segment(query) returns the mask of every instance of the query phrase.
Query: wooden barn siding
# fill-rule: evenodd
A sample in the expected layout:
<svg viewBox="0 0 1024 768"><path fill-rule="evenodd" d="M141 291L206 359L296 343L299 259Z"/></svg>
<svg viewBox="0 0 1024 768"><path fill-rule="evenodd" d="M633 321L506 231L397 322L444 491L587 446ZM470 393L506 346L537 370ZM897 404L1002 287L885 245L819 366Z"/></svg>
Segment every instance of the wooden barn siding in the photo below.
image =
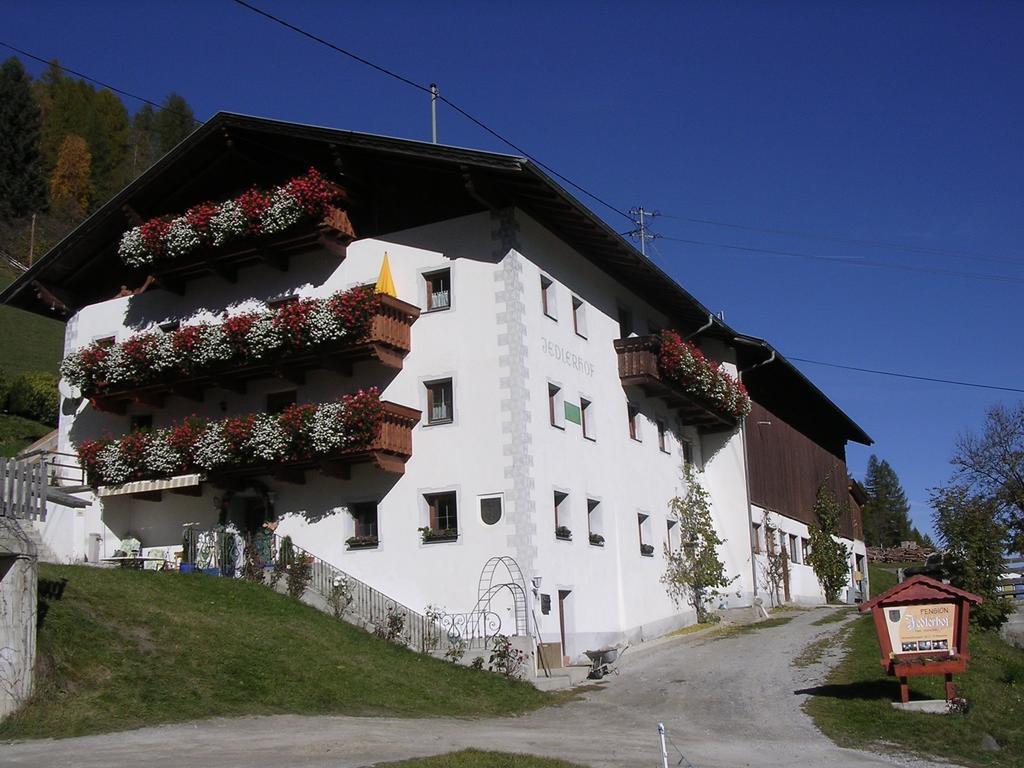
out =
<svg viewBox="0 0 1024 768"><path fill-rule="evenodd" d="M861 538L859 512L849 495L848 478L844 456L838 456L813 441L755 401L746 422L747 452L751 503L808 524L816 523L813 510L817 489L824 478L831 472L831 486L842 507L849 500L849 508L842 514L839 527L842 536Z"/></svg>

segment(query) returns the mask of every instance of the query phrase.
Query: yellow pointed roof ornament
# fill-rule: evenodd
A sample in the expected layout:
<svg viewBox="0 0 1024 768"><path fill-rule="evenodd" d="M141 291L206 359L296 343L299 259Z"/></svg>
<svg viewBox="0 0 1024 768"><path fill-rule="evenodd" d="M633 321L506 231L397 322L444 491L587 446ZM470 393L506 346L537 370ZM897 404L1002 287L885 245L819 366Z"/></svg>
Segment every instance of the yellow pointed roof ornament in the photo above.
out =
<svg viewBox="0 0 1024 768"><path fill-rule="evenodd" d="M397 298L397 294L394 283L389 264L388 254L385 251L380 271L375 288L375 293L382 294Z"/></svg>

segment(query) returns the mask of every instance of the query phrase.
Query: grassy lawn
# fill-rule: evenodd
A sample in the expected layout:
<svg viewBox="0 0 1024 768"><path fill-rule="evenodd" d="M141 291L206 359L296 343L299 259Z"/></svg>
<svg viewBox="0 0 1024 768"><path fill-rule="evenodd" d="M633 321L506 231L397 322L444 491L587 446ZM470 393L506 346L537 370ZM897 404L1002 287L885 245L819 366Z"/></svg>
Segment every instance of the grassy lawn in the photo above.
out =
<svg viewBox="0 0 1024 768"><path fill-rule="evenodd" d="M39 578L51 581L68 579L61 599L46 599L39 633L36 695L18 712L0 724L0 739L75 736L206 717L285 713L308 714L388 715L409 717L505 715L524 712L565 698L542 693L529 685L437 660L384 641L261 586L213 577L68 566L41 565Z"/></svg>
<svg viewBox="0 0 1024 768"><path fill-rule="evenodd" d="M438 756L377 764L376 768L579 768L578 764L560 760L521 754L514 754L470 749Z"/></svg>
<svg viewBox="0 0 1024 768"><path fill-rule="evenodd" d="M967 765L1006 768L1021 765L1024 743L1024 653L1006 644L997 634L972 631L969 671L953 678L972 707L966 715L934 715L896 711L889 704L898 698L897 680L885 676L879 662L878 643L871 617L865 616L852 621L845 635L848 654L805 706L819 728L841 746L870 747L885 741L885 751L893 751L893 744L917 754L939 757ZM942 677L916 677L910 683L912 699L939 699L945 697ZM872 566L871 583L875 595L895 584L895 575ZM981 749L982 736L988 732L1002 747L997 753ZM885 569L898 567L887 563Z"/></svg>
<svg viewBox="0 0 1024 768"><path fill-rule="evenodd" d="M3 332L0 336L0 366L11 380L24 371L43 371L56 373L61 360L64 340L64 326L61 321L3 305L0 309L0 328ZM0 267L0 288L7 286L17 275L4 263Z"/></svg>
<svg viewBox="0 0 1024 768"><path fill-rule="evenodd" d="M52 431L52 427L19 416L0 414L0 456L11 457L29 445L37 439Z"/></svg>

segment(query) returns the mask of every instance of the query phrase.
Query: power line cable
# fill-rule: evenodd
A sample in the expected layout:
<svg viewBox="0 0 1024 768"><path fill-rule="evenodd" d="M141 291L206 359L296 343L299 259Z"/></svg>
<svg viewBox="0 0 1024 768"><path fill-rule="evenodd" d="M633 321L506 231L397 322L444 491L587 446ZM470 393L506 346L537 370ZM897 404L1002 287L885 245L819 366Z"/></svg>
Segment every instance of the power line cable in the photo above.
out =
<svg viewBox="0 0 1024 768"><path fill-rule="evenodd" d="M149 105L190 119L197 125L201 125L202 121L181 111L170 109L150 99L117 87L103 81L70 68L57 61L57 66L64 71L126 97L132 98ZM7 42L0 41L0 45L21 55L46 65L50 64L57 60L48 60L24 50Z"/></svg>
<svg viewBox="0 0 1024 768"><path fill-rule="evenodd" d="M660 235L659 239L691 245L719 248L757 254L789 257L835 263L852 266L886 269L917 273L933 274L970 279L1024 284L1024 277L960 271L940 268L908 265L865 259L829 256L762 248Z"/></svg>
<svg viewBox="0 0 1024 768"><path fill-rule="evenodd" d="M319 36L243 0L231 0L236 4L332 50L427 94L434 95L430 87L422 84L339 46ZM455 103L442 94L436 94L436 98L472 123L568 185L612 211L632 221L629 214L563 175Z"/></svg>
<svg viewBox="0 0 1024 768"><path fill-rule="evenodd" d="M914 253L1009 264L1024 266L1024 262L1012 258L991 256L970 252L909 245L882 240L852 238L824 233L746 225L702 218L692 218L666 214L661 214L664 218L700 224L754 232L818 239L826 241L879 248L900 250Z"/></svg>
<svg viewBox="0 0 1024 768"><path fill-rule="evenodd" d="M937 383L1017 393L1024 393L1024 389L1018 388L939 378L865 368L786 355L786 359L805 363L871 374Z"/></svg>

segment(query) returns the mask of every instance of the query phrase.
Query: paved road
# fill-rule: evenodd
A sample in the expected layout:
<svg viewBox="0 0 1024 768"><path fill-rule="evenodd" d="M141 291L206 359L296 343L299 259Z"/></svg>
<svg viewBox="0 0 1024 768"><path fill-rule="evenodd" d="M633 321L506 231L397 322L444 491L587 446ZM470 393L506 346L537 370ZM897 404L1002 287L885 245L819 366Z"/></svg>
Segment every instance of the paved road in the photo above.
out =
<svg viewBox="0 0 1024 768"><path fill-rule="evenodd" d="M371 718L285 716L212 720L90 737L0 746L0 765L23 768L101 768L114 767L179 768L183 765L208 765L223 768L358 768L379 762L429 755L470 747L561 757L599 768L654 768L661 765L656 726L663 720L670 736L696 768L738 768L742 766L835 766L863 768L909 764L878 755L838 748L818 733L799 707L806 696L793 693L821 681L829 660L801 669L789 663L807 644L837 631L841 624L812 625L829 608L800 613L787 625L716 639L706 635L685 636L630 650L623 658L622 673L579 701L520 717L482 720L411 720ZM671 766L679 759L672 749Z"/></svg>

